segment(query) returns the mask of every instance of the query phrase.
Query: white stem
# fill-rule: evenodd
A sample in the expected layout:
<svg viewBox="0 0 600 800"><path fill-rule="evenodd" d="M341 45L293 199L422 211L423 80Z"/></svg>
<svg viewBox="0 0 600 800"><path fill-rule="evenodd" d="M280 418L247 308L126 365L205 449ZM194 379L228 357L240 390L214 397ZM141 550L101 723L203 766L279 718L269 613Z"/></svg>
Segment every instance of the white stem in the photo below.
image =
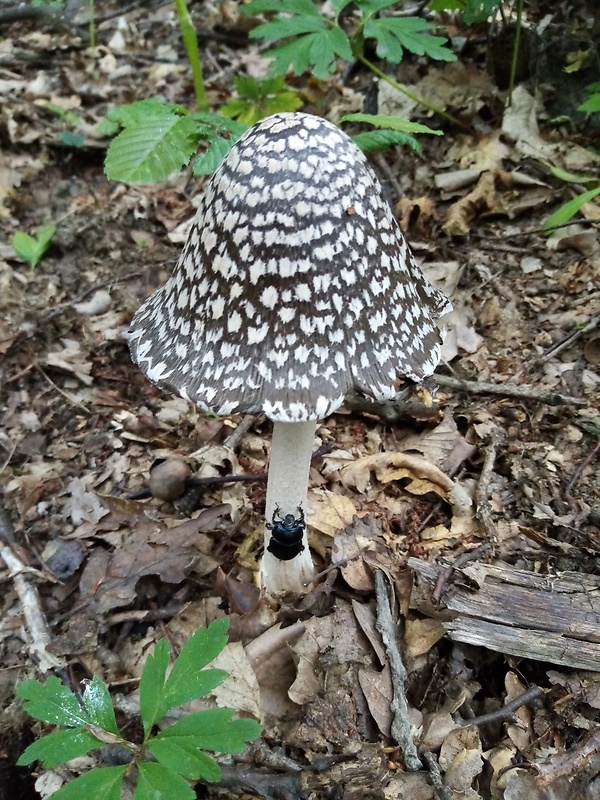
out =
<svg viewBox="0 0 600 800"><path fill-rule="evenodd" d="M279 507L281 515L292 514L299 516L299 506L306 514L306 506L309 470L313 451L317 421L290 423L274 422L267 487L265 518L267 522L271 522L276 508ZM267 550L272 532L265 528L265 550L261 567L263 587L268 594L276 595L290 592L306 593L310 582L314 575L314 568L308 545L306 529L303 538L304 550L296 557L288 561L281 561Z"/></svg>

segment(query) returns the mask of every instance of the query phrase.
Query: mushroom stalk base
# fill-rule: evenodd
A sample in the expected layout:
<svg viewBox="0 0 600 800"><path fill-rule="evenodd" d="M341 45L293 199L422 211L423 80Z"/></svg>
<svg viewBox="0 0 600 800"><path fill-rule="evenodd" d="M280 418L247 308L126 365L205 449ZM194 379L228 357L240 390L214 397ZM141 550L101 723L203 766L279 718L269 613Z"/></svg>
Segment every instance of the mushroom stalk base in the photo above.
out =
<svg viewBox="0 0 600 800"><path fill-rule="evenodd" d="M317 421L288 423L274 422L268 477L265 515L267 522L271 522L277 506L281 515L292 514L297 518L299 514L299 506L306 514L306 507L309 471L313 450ZM273 532L265 527L265 550L261 567L262 584L265 592L274 596L292 592L305 594L314 575L314 568L308 545L306 528L303 535L304 550L296 557L288 561L281 561L267 550Z"/></svg>

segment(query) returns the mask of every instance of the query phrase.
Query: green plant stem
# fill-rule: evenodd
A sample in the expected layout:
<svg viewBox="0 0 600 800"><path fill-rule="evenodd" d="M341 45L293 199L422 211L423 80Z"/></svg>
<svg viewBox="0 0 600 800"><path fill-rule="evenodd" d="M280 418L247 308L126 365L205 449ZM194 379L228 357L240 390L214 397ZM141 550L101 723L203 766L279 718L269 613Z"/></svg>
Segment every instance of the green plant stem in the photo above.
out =
<svg viewBox="0 0 600 800"><path fill-rule="evenodd" d="M470 130L469 127L453 116L445 111L415 94L386 74L364 56L358 52L355 57L378 77L385 81L391 86L422 107L438 115L449 122L465 130Z"/></svg>
<svg viewBox="0 0 600 800"><path fill-rule="evenodd" d="M95 14L95 0L88 0L89 20L89 40L90 48L95 52L96 44L96 37Z"/></svg>
<svg viewBox="0 0 600 800"><path fill-rule="evenodd" d="M516 29L512 56L510 77L509 82L508 104L510 107L512 100L512 95L514 87L517 69L520 48L522 24L523 4L523 0L518 0L517 5L517 10Z"/></svg>
<svg viewBox="0 0 600 800"><path fill-rule="evenodd" d="M191 67L197 106L199 111L208 111L209 109L206 97L203 78L197 37L195 29L185 1L186 0L175 0L175 4L183 40Z"/></svg>

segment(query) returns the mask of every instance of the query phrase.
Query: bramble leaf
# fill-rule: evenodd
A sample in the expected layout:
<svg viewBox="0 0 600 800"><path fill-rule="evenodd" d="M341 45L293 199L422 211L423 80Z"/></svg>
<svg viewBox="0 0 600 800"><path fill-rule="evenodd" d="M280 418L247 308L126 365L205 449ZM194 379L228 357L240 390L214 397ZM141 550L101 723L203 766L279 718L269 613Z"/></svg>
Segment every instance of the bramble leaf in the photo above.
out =
<svg viewBox="0 0 600 800"><path fill-rule="evenodd" d="M191 714L181 718L172 725L159 732L153 740L175 739L187 745L206 750L230 753L240 752L246 746L246 742L258 737L263 730L257 721L245 718L241 719L231 719L235 710L228 708L218 708Z"/></svg>
<svg viewBox="0 0 600 800"><path fill-rule="evenodd" d="M55 676L49 676L45 684L33 679L16 683L16 694L25 700L24 707L29 715L39 720L72 728L92 724L92 720L80 704L73 692Z"/></svg>
<svg viewBox="0 0 600 800"><path fill-rule="evenodd" d="M92 800L120 800L123 780L127 766L110 767L98 768L83 774L66 784L57 792L51 796L51 800L81 800L86 797Z"/></svg>
<svg viewBox="0 0 600 800"><path fill-rule="evenodd" d="M425 55L436 60L455 61L457 56L446 46L447 38L435 36L430 33L433 26L425 21L417 17L382 17L369 20L365 25L363 34L365 39L373 38L377 41L376 50L378 56L393 63L399 63L402 59L404 49L417 55Z"/></svg>
<svg viewBox="0 0 600 800"><path fill-rule="evenodd" d="M411 147L418 155L422 155L422 148L420 144L413 136L397 131L382 129L384 130L375 130L355 135L351 137L353 141L363 153L367 154L377 153L385 150L392 146L399 145L405 145Z"/></svg>
<svg viewBox="0 0 600 800"><path fill-rule="evenodd" d="M173 770L157 763L149 762L139 762L138 767L138 782L133 800L195 800L196 794L187 782Z"/></svg>
<svg viewBox="0 0 600 800"><path fill-rule="evenodd" d="M106 155L104 167L106 176L110 179L130 183L151 183L163 180L187 164L196 149L196 123L190 115L182 116L173 111L164 114L162 110L156 114L148 113L137 125L127 121L127 125L111 142Z"/></svg>
<svg viewBox="0 0 600 800"><path fill-rule="evenodd" d="M236 139L225 139L221 137L216 137L210 141L209 145L206 151L195 159L193 167L193 172L194 176L198 176L213 173L235 143Z"/></svg>
<svg viewBox="0 0 600 800"><path fill-rule="evenodd" d="M83 694L83 703L89 714L92 724L104 730L119 736L120 734L116 721L113 705L107 685L97 676L94 676L92 680L86 687Z"/></svg>
<svg viewBox="0 0 600 800"><path fill-rule="evenodd" d="M149 748L156 758L158 762L174 770L184 777L191 780L203 780L211 782L218 782L221 778L221 771L219 766L212 758L184 739L166 738L159 739L154 738L149 741Z"/></svg>
<svg viewBox="0 0 600 800"><path fill-rule="evenodd" d="M30 764L38 759L46 769L50 769L77 757L85 755L92 750L102 746L101 742L84 728L60 730L46 735L29 745L19 758L17 762L18 767Z"/></svg>

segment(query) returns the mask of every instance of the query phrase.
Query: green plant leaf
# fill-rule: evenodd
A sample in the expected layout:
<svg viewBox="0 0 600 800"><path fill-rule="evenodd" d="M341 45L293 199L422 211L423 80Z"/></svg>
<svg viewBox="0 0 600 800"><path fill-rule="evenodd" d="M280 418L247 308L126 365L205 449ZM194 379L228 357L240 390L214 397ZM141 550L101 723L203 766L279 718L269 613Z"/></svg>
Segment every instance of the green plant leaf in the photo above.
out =
<svg viewBox="0 0 600 800"><path fill-rule="evenodd" d="M176 771L185 778L192 780L204 780L210 782L218 782L221 778L221 771L219 766L213 759L186 740L164 738L160 739L154 738L149 741L149 748L156 758L158 762Z"/></svg>
<svg viewBox="0 0 600 800"><path fill-rule="evenodd" d="M127 766L99 768L92 770L79 776L65 785L51 796L51 800L82 800L82 798L89 798L89 800L120 800L122 784Z"/></svg>
<svg viewBox="0 0 600 800"><path fill-rule="evenodd" d="M363 153L368 154L380 152L385 150L392 146L399 145L405 145L411 147L418 155L422 155L422 148L420 144L413 136L397 131L383 129L366 132L351 137L353 141Z"/></svg>
<svg viewBox="0 0 600 800"><path fill-rule="evenodd" d="M463 17L465 24L470 25L478 23L485 22L492 13L495 7L500 4L498 0L466 0L465 6L463 12Z"/></svg>
<svg viewBox="0 0 600 800"><path fill-rule="evenodd" d="M186 115L187 111L184 107L178 104L172 104L163 102L155 98L150 98L128 104L124 104L113 108L108 111L104 119L113 125L120 127L136 127L144 124L146 119L160 117L169 118Z"/></svg>
<svg viewBox="0 0 600 800"><path fill-rule="evenodd" d="M48 223L41 226L38 231L37 236L33 237L23 232L18 232L13 235L12 240L12 246L18 256L29 263L32 269L36 267L50 246L56 232L56 226L52 224Z"/></svg>
<svg viewBox="0 0 600 800"><path fill-rule="evenodd" d="M591 95L587 100L578 107L578 110L585 112L591 113L595 113L600 112L600 93L596 93Z"/></svg>
<svg viewBox="0 0 600 800"><path fill-rule="evenodd" d="M223 651L228 639L229 619L225 617L212 622L208 628L200 628L187 640L174 664L166 682L164 693L165 712L170 709L206 695L227 678L228 673L218 669L205 670L204 667L212 661Z"/></svg>
<svg viewBox="0 0 600 800"><path fill-rule="evenodd" d="M273 12L280 12L292 14L321 17L321 13L312 0L252 0L252 2L246 4L240 9L241 13L249 14L253 14Z"/></svg>
<svg viewBox="0 0 600 800"><path fill-rule="evenodd" d="M175 113L165 114L161 113L154 116L148 115L137 125L127 125L110 144L106 155L104 167L106 176L110 179L130 183L151 183L163 180L186 165L196 149L196 123L191 115L181 116Z"/></svg>
<svg viewBox="0 0 600 800"><path fill-rule="evenodd" d="M231 99L221 107L220 112L229 118L235 118L251 126L264 117L279 112L297 111L303 104L301 98L292 90L287 88L284 76L276 76L272 78L257 79L246 76L241 76L234 79L234 84L239 97Z"/></svg>
<svg viewBox="0 0 600 800"><path fill-rule="evenodd" d="M241 752L245 747L247 742L260 736L262 728L255 720L247 719L232 719L233 709L227 708L220 708L195 713L183 717L157 734L154 740L175 739L186 745L191 746L205 750L230 753Z"/></svg>
<svg viewBox="0 0 600 800"><path fill-rule="evenodd" d="M373 38L377 41L376 50L378 56L392 63L399 63L402 59L404 49L419 55L425 55L433 59L447 61L456 61L456 55L446 46L447 38L435 36L429 32L433 26L425 21L417 17L382 17L369 20L365 26L363 34L365 39Z"/></svg>
<svg viewBox="0 0 600 800"><path fill-rule="evenodd" d="M380 11L397 3L399 0L356 0L360 8L364 22L368 21L368 20Z"/></svg>
<svg viewBox="0 0 600 800"><path fill-rule="evenodd" d="M147 658L142 671L139 690L140 698L140 710L144 731L147 735L152 727L164 714L164 688L166 677L166 671L168 667L170 658L170 648L168 642L163 639L157 642L153 651Z"/></svg>
<svg viewBox="0 0 600 800"><path fill-rule="evenodd" d="M600 195L600 186L577 196L563 205L547 218L543 227L546 232L550 232L552 228L565 224L588 202Z"/></svg>
<svg viewBox="0 0 600 800"><path fill-rule="evenodd" d="M16 762L18 766L28 765L37 760L41 761L44 768L49 769L75 758L86 754L92 750L102 746L101 742L84 728L60 730L46 735L29 745Z"/></svg>
<svg viewBox="0 0 600 800"><path fill-rule="evenodd" d="M221 137L217 137L211 141L206 151L195 160L192 173L196 176L207 174L212 174L218 167L223 159L235 143L236 139L225 139Z"/></svg>
<svg viewBox="0 0 600 800"><path fill-rule="evenodd" d="M392 129L393 130L411 134L430 134L439 136L443 135L443 131L436 130L432 129L425 125L417 123L398 117L382 115L373 115L361 113L354 113L346 115L340 119L340 122L358 122L370 124L376 127Z"/></svg>
<svg viewBox="0 0 600 800"><path fill-rule="evenodd" d="M117 725L113 706L108 687L98 676L94 676L92 680L86 687L83 694L83 703L89 715L93 725L118 736L121 736Z"/></svg>
<svg viewBox="0 0 600 800"><path fill-rule="evenodd" d="M73 692L54 676L50 676L45 683L33 680L18 682L16 686L16 695L25 700L24 707L27 713L34 718L50 723L70 727L81 727L87 724L91 724L91 720L87 713L82 707Z"/></svg>
<svg viewBox="0 0 600 800"><path fill-rule="evenodd" d="M289 43L265 52L264 57L273 59L268 71L272 75L284 75L290 67L299 76L310 69L318 79L323 79L336 68L336 56L346 60L352 60L352 52L349 40L340 28L332 28L323 30L317 33L307 34Z"/></svg>
<svg viewBox="0 0 600 800"><path fill-rule="evenodd" d="M195 800L196 794L187 782L173 770L159 764L151 762L140 762L138 766L138 782L134 796L134 800Z"/></svg>

